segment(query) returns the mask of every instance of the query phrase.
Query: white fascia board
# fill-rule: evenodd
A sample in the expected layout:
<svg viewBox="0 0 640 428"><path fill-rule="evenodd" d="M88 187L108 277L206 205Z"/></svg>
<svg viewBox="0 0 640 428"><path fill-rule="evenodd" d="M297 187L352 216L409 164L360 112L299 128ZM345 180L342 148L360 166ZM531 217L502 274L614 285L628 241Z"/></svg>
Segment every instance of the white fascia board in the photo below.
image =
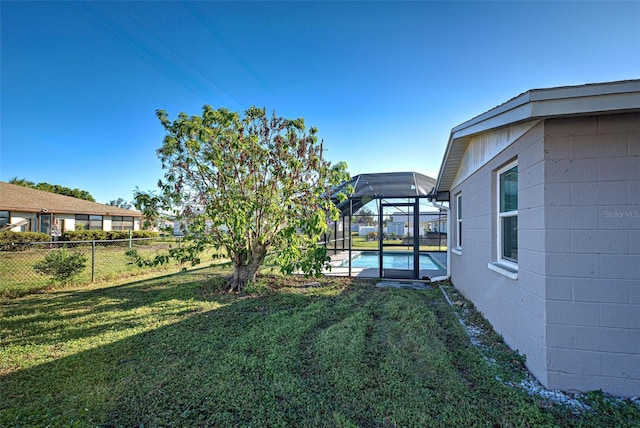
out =
<svg viewBox="0 0 640 428"><path fill-rule="evenodd" d="M484 122L494 117L499 116L509 111L518 109L530 102L530 91L520 95L469 120L453 128L451 132L452 134L456 134L468 128Z"/></svg>
<svg viewBox="0 0 640 428"><path fill-rule="evenodd" d="M443 172L446 168L446 167L452 146L453 138L452 140L452 135L450 135L449 141L448 141L443 158L436 182L434 192L437 192L440 188L441 185Z"/></svg>
<svg viewBox="0 0 640 428"><path fill-rule="evenodd" d="M450 168L458 168L460 145L468 144L467 137L484 132L528 120L541 119L552 117L593 114L612 113L640 110L640 80L627 81L533 90L528 91L476 117L457 126L452 129L436 184L436 191L450 191L449 187L453 181L447 179L445 175L451 177L456 174Z"/></svg>
<svg viewBox="0 0 640 428"><path fill-rule="evenodd" d="M470 136L530 119L531 120L533 111L533 104L529 102L507 110L505 110L496 115L491 116L482 121L469 125L454 132L453 135L454 139Z"/></svg>
<svg viewBox="0 0 640 428"><path fill-rule="evenodd" d="M575 86L571 86L543 89L537 89L529 91L531 101L584 97L603 95L610 95L631 93L640 91L640 80L628 80L623 81Z"/></svg>
<svg viewBox="0 0 640 428"><path fill-rule="evenodd" d="M457 169L453 170L451 169L457 165L459 165L470 140L469 138L462 138L458 139L450 139L446 156L441 166L436 184L435 191L450 191L450 187L457 173ZM442 188L443 185L446 189Z"/></svg>
<svg viewBox="0 0 640 428"><path fill-rule="evenodd" d="M529 91L464 123L452 129L452 135L453 139L482 132L524 120L545 118L553 116L583 114L590 113L617 112L628 110L640 109L640 80L630 81L547 89Z"/></svg>
<svg viewBox="0 0 640 428"><path fill-rule="evenodd" d="M626 110L635 110L640 109L640 91L635 93L613 94L608 94L583 97L550 99L531 102L531 116L534 118L542 118L556 116L565 116L587 114L596 114L612 112L622 112Z"/></svg>

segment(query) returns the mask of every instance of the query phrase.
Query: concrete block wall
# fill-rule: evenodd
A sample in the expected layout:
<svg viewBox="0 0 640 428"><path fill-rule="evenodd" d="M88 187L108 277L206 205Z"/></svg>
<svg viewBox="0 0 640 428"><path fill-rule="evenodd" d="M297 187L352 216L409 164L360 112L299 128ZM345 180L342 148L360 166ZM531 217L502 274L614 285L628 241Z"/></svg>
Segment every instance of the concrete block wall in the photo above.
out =
<svg viewBox="0 0 640 428"><path fill-rule="evenodd" d="M546 250L544 257L546 293L548 387L586 391L597 389L616 395L632 396L640 394L640 114L624 114L547 120L544 125L544 246Z"/></svg>
<svg viewBox="0 0 640 428"><path fill-rule="evenodd" d="M546 327L544 233L544 175L543 126L541 122L527 132L455 187L450 193L452 202L451 213L456 213L455 198L459 191L463 194L463 238L461 254L451 254L452 282L466 297L470 299L503 337L509 346L526 355L528 367L541 382L546 383ZM497 261L496 236L496 218L495 171L516 158L518 159L519 219L519 248L518 279L511 279L488 268L488 264Z"/></svg>

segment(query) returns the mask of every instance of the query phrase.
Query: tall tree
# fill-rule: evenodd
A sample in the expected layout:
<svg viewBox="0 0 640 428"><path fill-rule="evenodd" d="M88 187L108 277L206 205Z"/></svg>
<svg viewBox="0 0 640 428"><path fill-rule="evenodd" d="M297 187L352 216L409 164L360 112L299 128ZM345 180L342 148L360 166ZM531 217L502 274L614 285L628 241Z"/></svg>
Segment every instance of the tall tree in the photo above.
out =
<svg viewBox="0 0 640 428"><path fill-rule="evenodd" d="M107 205L108 205L125 209L129 209L133 207L133 203L130 202L125 200L124 199L119 197L119 198L115 200L111 200Z"/></svg>
<svg viewBox="0 0 640 428"><path fill-rule="evenodd" d="M344 161L334 165L322 158L322 143L317 140L317 128L306 129L302 118L293 120L266 114L265 110L251 107L241 115L223 108L217 110L205 104L202 116L190 116L181 112L173 122L162 109L156 113L167 133L158 154L165 170L164 179L159 182L160 194L137 192L136 203L151 218L161 210L173 210L188 229L186 239L192 243L193 255L207 246L225 249L233 264L234 270L229 282L229 291L238 291L255 278L256 272L269 254L286 273L298 269L310 274L319 274L328 259L325 249L317 246L318 237L327 230L328 219L338 219L339 212L331 200L330 190L349 178Z"/></svg>
<svg viewBox="0 0 640 428"><path fill-rule="evenodd" d="M370 209L367 207L363 207L355 213L354 214L354 219L357 223L376 224L377 222L374 218L374 212Z"/></svg>
<svg viewBox="0 0 640 428"><path fill-rule="evenodd" d="M81 190L77 188L73 189L59 185L54 185L44 182L37 183L16 177L14 177L8 181L8 183L50 192L73 197L93 202L95 202L95 200L89 192L85 190Z"/></svg>

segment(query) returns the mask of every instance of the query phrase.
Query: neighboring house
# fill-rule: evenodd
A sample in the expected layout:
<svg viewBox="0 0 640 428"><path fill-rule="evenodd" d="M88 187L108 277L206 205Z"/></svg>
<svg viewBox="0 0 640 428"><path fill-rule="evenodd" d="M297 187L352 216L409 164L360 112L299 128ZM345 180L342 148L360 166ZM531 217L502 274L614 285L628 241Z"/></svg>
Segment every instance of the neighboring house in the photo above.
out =
<svg viewBox="0 0 640 428"><path fill-rule="evenodd" d="M72 197L6 183L0 181L0 229L16 231L42 232L55 236L67 230L75 230L81 227L86 230L139 230L142 213L134 211L88 201Z"/></svg>
<svg viewBox="0 0 640 428"><path fill-rule="evenodd" d="M541 383L553 389L586 391L600 389L608 393L624 396L640 396L640 80L616 82L528 91L454 128L451 133L435 189L438 200L450 202L450 270L452 283L479 309L510 346L525 355L528 367Z"/></svg>
<svg viewBox="0 0 640 428"><path fill-rule="evenodd" d="M420 236L425 236L429 232L439 232L445 234L447 233L447 216L445 212L439 213L434 213L420 212L419 226ZM391 214L391 221L387 221L386 231L390 234L394 233L399 236L413 236L413 214L398 213Z"/></svg>

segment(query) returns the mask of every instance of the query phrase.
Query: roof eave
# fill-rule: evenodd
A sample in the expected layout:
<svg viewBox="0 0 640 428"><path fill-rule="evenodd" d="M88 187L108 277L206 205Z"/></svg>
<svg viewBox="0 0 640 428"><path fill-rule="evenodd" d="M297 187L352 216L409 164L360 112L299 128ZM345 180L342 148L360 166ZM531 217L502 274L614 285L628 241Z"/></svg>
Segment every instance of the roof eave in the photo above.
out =
<svg viewBox="0 0 640 428"><path fill-rule="evenodd" d="M45 210L38 208L3 205L2 208L6 210L14 212L35 213L42 213L44 212L52 214L83 214L92 215L115 216L120 216L143 217L142 213L137 211L117 212L113 212L93 210L76 210L54 209L47 209Z"/></svg>
<svg viewBox="0 0 640 428"><path fill-rule="evenodd" d="M554 88L528 91L476 117L457 126L452 129L436 184L435 192L450 192L461 157L469 142L470 137L481 133L531 120L540 120L552 117L581 116L588 115L620 113L640 111L640 80L628 81L570 87Z"/></svg>

